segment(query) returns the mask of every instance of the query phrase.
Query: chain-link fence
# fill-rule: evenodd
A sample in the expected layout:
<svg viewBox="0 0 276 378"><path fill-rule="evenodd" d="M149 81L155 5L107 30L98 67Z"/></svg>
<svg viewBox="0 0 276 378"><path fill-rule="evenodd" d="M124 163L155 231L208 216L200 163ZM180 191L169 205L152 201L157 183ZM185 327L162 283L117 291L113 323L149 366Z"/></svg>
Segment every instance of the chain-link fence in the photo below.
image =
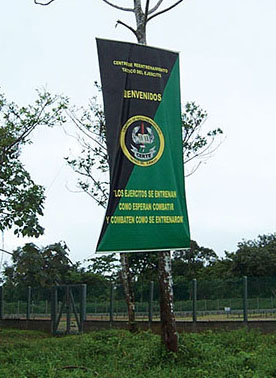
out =
<svg viewBox="0 0 276 378"><path fill-rule="evenodd" d="M255 278L251 277L223 280L207 280L179 281L174 283L174 309L176 320L194 321L199 320L253 320L276 319L276 277ZM0 318L29 319L50 319L51 315L52 302L51 289L47 288L15 287L9 287L1 286L0 291ZM86 286L86 320L127 320L128 314L122 285L105 282L100 287ZM159 287L157 282L134 282L133 286L135 297L135 311L137 320L159 320ZM80 292L76 289L71 289L76 305L77 312L80 301ZM62 296L58 295L56 304L57 312L61 311L62 301Z"/></svg>

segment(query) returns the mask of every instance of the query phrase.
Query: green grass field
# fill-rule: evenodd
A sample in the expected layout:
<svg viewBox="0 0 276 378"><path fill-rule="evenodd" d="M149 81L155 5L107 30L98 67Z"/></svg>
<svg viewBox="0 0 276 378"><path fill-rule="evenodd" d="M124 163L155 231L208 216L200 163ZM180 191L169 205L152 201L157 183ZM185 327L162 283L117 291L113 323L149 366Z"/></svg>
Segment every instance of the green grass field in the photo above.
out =
<svg viewBox="0 0 276 378"><path fill-rule="evenodd" d="M127 378L140 377L150 378L159 377L163 378L204 377L217 378L228 377L252 377L257 378L276 377L276 334L264 335L256 332L243 330L228 332L209 332L198 334L180 334L178 354L166 353L160 345L160 337L149 332L143 332L135 334L120 330L107 330L76 336L70 336L54 338L40 332L11 330L1 329L0 334L0 377L7 378L77 377Z"/></svg>

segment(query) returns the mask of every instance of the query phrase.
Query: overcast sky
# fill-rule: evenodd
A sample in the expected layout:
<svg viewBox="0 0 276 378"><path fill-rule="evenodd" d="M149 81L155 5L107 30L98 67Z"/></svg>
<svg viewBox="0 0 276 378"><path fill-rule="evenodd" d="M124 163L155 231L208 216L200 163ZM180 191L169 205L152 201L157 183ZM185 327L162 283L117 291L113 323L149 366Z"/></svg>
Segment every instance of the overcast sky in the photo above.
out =
<svg viewBox="0 0 276 378"><path fill-rule="evenodd" d="M192 238L202 245L212 248L222 257L225 250L234 251L239 240L256 238L260 234L275 232L276 216L275 122L276 98L276 21L276 0L185 0L177 8L151 21L148 26L148 45L179 51L181 55L181 82L182 102L195 101L209 112L206 128L222 128L226 138L213 158L186 180L187 198ZM46 87L51 93L62 93L70 97L73 104L85 105L95 93L93 82L99 79L99 73L95 37L136 42L134 36L122 27L114 28L117 18L132 24L134 20L131 14L120 12L104 4L102 0L57 0L47 7L34 5L32 0L9 0L0 4L0 87L9 100L13 100L21 105L31 103L35 98L35 88ZM76 142L61 129L38 129L33 136L33 145L26 147L22 159L36 182L45 186L47 197L44 216L40 222L46 229L45 235L37 239L18 239L10 232L4 233L4 248L9 251L31 240L40 246L63 240L69 245L72 260L81 260L93 256L103 220L104 212L85 194L72 192L75 188L76 176L62 159L71 152L77 153ZM117 4L128 6L132 4L132 0L116 0ZM165 0L166 5L173 4L172 0ZM70 131L71 126L67 125L66 130Z"/></svg>

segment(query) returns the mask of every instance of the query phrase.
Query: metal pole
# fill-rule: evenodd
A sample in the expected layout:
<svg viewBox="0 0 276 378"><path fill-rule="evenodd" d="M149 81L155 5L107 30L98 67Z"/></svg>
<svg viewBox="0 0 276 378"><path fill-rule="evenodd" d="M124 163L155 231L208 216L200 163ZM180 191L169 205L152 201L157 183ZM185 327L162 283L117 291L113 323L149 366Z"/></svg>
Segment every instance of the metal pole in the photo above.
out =
<svg viewBox="0 0 276 378"><path fill-rule="evenodd" d="M69 334L71 329L71 308L70 291L70 287L68 284L65 289L66 291L66 333Z"/></svg>
<svg viewBox="0 0 276 378"><path fill-rule="evenodd" d="M3 286L0 286L0 320L3 320L4 318L4 291Z"/></svg>
<svg viewBox="0 0 276 378"><path fill-rule="evenodd" d="M27 291L27 306L26 319L29 320L30 320L31 306L31 288L32 287L28 286Z"/></svg>
<svg viewBox="0 0 276 378"><path fill-rule="evenodd" d="M114 308L114 285L115 284L111 283L110 290L110 325L112 325L112 323L114 319L113 320Z"/></svg>
<svg viewBox="0 0 276 378"><path fill-rule="evenodd" d="M248 287L247 276L244 276L244 285L243 302L243 319L246 324L248 321Z"/></svg>
<svg viewBox="0 0 276 378"><path fill-rule="evenodd" d="M193 322L196 323L197 321L197 280L195 279L193 279Z"/></svg>
<svg viewBox="0 0 276 378"><path fill-rule="evenodd" d="M152 280L150 283L150 287L149 304L149 311L148 315L149 319L149 324L151 327L151 325L153 318L153 301L154 287L154 283Z"/></svg>
<svg viewBox="0 0 276 378"><path fill-rule="evenodd" d="M57 331L57 313L58 303L57 292L57 288L55 287L52 288L51 299L51 326L52 334L55 335L56 335Z"/></svg>
<svg viewBox="0 0 276 378"><path fill-rule="evenodd" d="M81 330L79 331L83 332L83 324L86 319L86 309L87 291L87 286L86 284L82 284L81 286L81 290L80 307L80 324Z"/></svg>

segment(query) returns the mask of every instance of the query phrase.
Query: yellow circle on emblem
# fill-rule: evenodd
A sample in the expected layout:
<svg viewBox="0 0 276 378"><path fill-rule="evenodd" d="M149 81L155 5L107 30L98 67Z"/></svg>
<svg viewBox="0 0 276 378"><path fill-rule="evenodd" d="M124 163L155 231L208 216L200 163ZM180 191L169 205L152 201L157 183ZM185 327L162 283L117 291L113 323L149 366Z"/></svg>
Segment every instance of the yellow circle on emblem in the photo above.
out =
<svg viewBox="0 0 276 378"><path fill-rule="evenodd" d="M125 156L133 163L137 165L145 167L150 166L156 163L161 157L163 153L165 143L163 134L159 126L149 117L140 115L137 115L132 117L126 122L122 128L120 136L120 145ZM140 153L137 148L132 145L131 151L133 155L131 154L129 149L126 144L126 134L130 127L135 125L132 124L139 121L146 122L151 126L152 126L159 138L159 148L157 152L154 145L151 149L147 152ZM141 139L141 134L135 135L135 130L132 130L132 138L134 143L153 143L154 139L153 132L149 130L151 134L151 138L145 139L146 138ZM137 142L136 139L139 140L140 135L140 142ZM136 125L135 129L137 128L140 129Z"/></svg>

